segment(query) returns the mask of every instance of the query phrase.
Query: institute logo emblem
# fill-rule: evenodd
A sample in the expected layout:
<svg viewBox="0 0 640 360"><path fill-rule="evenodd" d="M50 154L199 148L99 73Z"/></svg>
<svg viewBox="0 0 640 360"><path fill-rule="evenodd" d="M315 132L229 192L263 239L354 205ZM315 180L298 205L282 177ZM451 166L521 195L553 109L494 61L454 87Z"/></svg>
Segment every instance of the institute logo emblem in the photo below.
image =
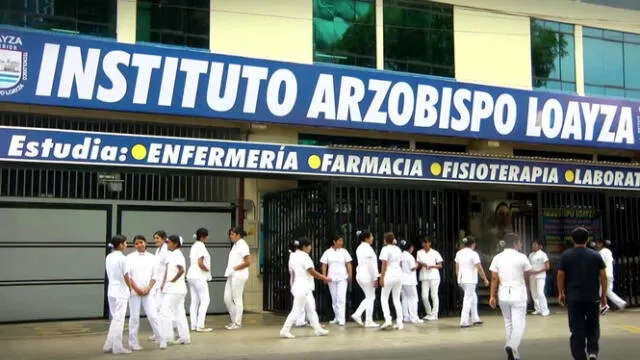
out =
<svg viewBox="0 0 640 360"><path fill-rule="evenodd" d="M20 37L0 33L0 96L8 96L13 95L21 91L24 87L23 82L27 80L28 56L27 52L23 51L23 43Z"/></svg>

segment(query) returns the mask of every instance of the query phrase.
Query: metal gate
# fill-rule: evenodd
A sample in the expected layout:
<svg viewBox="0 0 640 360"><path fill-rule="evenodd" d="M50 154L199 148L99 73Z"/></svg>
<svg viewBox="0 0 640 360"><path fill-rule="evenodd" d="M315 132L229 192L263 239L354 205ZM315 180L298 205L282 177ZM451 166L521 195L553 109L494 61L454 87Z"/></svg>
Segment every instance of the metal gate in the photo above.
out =
<svg viewBox="0 0 640 360"><path fill-rule="evenodd" d="M381 250L383 233L392 230L398 239L406 239L419 245L421 236L430 235L435 237L434 247L440 252L445 260L440 290L441 314L451 314L457 310L459 293L455 284L454 268L451 262L457 250L459 229L467 229L469 208L468 193L463 191L427 190L414 187L392 187L381 185L371 185L363 186L336 183L318 185L265 195L263 203L264 211L265 250L264 310L287 313L291 307L287 266L288 257L287 246L292 240L301 235L307 235L314 241L312 257L317 265L321 255L330 245L330 238L335 232L344 234L346 247L355 259L355 251L358 245L354 234L359 229L371 231L376 239L375 246L377 251ZM315 294L318 312L322 320L328 320L332 315L330 296L323 285L317 282ZM347 313L354 311L364 295L357 285L351 284L347 298ZM381 314L377 301L376 316Z"/></svg>

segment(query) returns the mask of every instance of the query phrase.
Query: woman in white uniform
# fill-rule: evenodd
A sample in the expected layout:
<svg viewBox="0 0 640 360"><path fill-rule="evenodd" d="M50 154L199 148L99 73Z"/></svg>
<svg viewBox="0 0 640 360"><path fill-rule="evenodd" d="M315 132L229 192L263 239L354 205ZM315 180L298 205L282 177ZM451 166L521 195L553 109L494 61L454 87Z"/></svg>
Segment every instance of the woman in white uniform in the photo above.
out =
<svg viewBox="0 0 640 360"><path fill-rule="evenodd" d="M328 284L332 300L332 306L334 314L334 319L329 323L341 326L345 326L346 298L348 285L352 280L352 258L348 251L344 248L344 239L343 235L339 234L332 239L332 246L324 252L320 260L322 267L322 275L331 278L332 282Z"/></svg>
<svg viewBox="0 0 640 360"><path fill-rule="evenodd" d="M416 271L418 267L416 260L413 255L414 248L413 244L405 240L400 240L400 246L403 250L402 255L402 268L403 272L402 287L402 300L403 318L404 322L411 322L415 324L423 323L424 321L418 317L418 303L419 301L417 289L417 277Z"/></svg>
<svg viewBox="0 0 640 360"><path fill-rule="evenodd" d="M167 233L163 230L158 230L153 234L153 238L156 248L155 252L156 268L156 279L158 279L152 291L154 297L158 315L159 315L161 310L163 293L161 290L162 280L163 280L166 268L166 259L168 254L167 243ZM152 340L156 339L154 334L151 339Z"/></svg>
<svg viewBox="0 0 640 360"><path fill-rule="evenodd" d="M367 231L357 231L356 234L360 244L356 250L357 263L356 274L356 280L364 293L365 297L362 301L357 309L352 315L352 319L360 325L369 328L375 328L380 326L373 321L374 302L376 297L375 290L378 285L379 272L378 271L378 263L375 251L372 246L374 239L373 235ZM362 322L362 316L365 312L365 323Z"/></svg>
<svg viewBox="0 0 640 360"><path fill-rule="evenodd" d="M199 228L193 236L194 242L190 251L190 266L187 272L187 280L189 284L190 296L190 312L191 330L199 332L211 332L212 328L205 328L205 320L210 300L208 283L211 279L210 264L211 266L210 255L206 248L205 243L208 239L209 234L207 228Z"/></svg>
<svg viewBox="0 0 640 360"><path fill-rule="evenodd" d="M314 278L326 282L330 283L331 279L321 274L316 271L312 260L309 255L311 251L311 242L306 238L302 238L298 240L298 251L296 251L291 266L293 270L293 282L291 290L294 297L292 309L285 322L280 332L280 336L286 338L296 338L291 332L291 328L304 310L308 317L312 328L314 329L316 336L322 336L327 335L329 331L321 327L315 305L315 300L313 293L315 286Z"/></svg>
<svg viewBox="0 0 640 360"><path fill-rule="evenodd" d="M531 276L532 268L528 258L522 252L522 243L518 234L510 233L504 236L504 240L499 243L506 249L493 258L490 268L492 276L490 292L490 306L495 309L499 300L499 305L504 319L506 334L506 340L505 349L508 360L519 360L520 356L518 351L526 326L527 294L526 280Z"/></svg>
<svg viewBox="0 0 640 360"><path fill-rule="evenodd" d="M417 254L417 261L420 269L419 278L421 282L421 291L423 304L426 312L424 319L430 321L434 321L438 320L439 312L439 287L441 279L440 276L440 270L443 266L443 259L440 253L432 247L433 240L430 236L426 236L423 240L423 249L419 250ZM431 298L431 305L428 299Z"/></svg>
<svg viewBox="0 0 640 360"><path fill-rule="evenodd" d="M476 291L478 280L478 274L480 274L485 286L489 286L489 281L486 276L479 256L475 249L475 237L469 236L463 239L464 248L458 251L455 257L457 282L464 293L463 303L460 322L460 328L466 328L482 324L478 312L478 299Z"/></svg>
<svg viewBox="0 0 640 360"><path fill-rule="evenodd" d="M250 257L250 250L248 245L244 238L247 235L241 227L236 227L229 230L228 236L233 245L229 254L228 263L225 273L227 279L224 292L224 301L231 319L231 323L224 327L228 330L233 330L240 329L242 324L243 308L243 296L245 284L249 277Z"/></svg>
<svg viewBox="0 0 640 360"><path fill-rule="evenodd" d="M163 298L163 302L161 310L163 325L163 334L168 342L174 344L178 343L183 344L190 344L191 340L185 309L185 299L187 292L187 288L185 280L185 275L186 261L180 249L183 243L182 237L175 235L169 235L167 245L168 251L166 269L162 284ZM175 336L173 326L174 320L177 327L179 340L174 342Z"/></svg>
<svg viewBox="0 0 640 360"><path fill-rule="evenodd" d="M379 259L382 261L380 279L379 281L382 288L381 295L381 305L385 321L381 328L384 329L393 327L392 318L389 305L389 299L391 295L396 314L396 328L401 331L404 327L403 322L403 313L401 303L402 280L403 276L402 267L402 250L396 245L394 234L389 232L384 235L384 242L385 244L380 253Z"/></svg>
<svg viewBox="0 0 640 360"><path fill-rule="evenodd" d="M294 271L293 266L295 263L296 254L298 250L299 244L298 239L289 245L289 249L288 270L290 278L290 290L293 286L294 275ZM306 320L306 312L303 308L301 312L297 318L295 324L296 327L303 327L308 325L308 322Z"/></svg>
<svg viewBox="0 0 640 360"><path fill-rule="evenodd" d="M153 332L159 340L160 348L166 348L167 345L162 334L162 328L160 319L155 302L156 298L151 292L157 281L155 268L156 264L155 256L146 250L146 240L144 236L140 235L136 235L133 240L135 251L127 255L127 274L130 280L131 292L129 303L129 344L131 349L137 351L143 350L139 343L138 334L140 322L140 310L143 308Z"/></svg>
<svg viewBox="0 0 640 360"><path fill-rule="evenodd" d="M123 342L123 336L124 324L128 302L130 294L130 283L129 278L126 272L126 258L122 251L127 247L125 235L117 235L113 237L108 245L112 250L105 260L105 265L108 282L108 301L111 320L106 340L103 346L103 352L112 352L115 354L128 354L132 351L124 347Z"/></svg>
<svg viewBox="0 0 640 360"><path fill-rule="evenodd" d="M614 278L614 260L613 255L609 247L611 244L610 240L600 239L596 242L596 246L606 266L605 270L607 278L607 291L606 295L618 308L622 309L626 308L627 304L624 300L617 295L613 290ZM610 308L608 304L601 308L601 312L603 315L607 313Z"/></svg>
<svg viewBox="0 0 640 360"><path fill-rule="evenodd" d="M546 274L550 267L549 259L547 255L543 250L543 246L539 240L534 240L532 243L532 251L529 256L529 260L532 267L531 277L529 280L529 285L534 306L534 310L533 315L549 316L550 312L548 306L547 299L545 294L546 278Z"/></svg>

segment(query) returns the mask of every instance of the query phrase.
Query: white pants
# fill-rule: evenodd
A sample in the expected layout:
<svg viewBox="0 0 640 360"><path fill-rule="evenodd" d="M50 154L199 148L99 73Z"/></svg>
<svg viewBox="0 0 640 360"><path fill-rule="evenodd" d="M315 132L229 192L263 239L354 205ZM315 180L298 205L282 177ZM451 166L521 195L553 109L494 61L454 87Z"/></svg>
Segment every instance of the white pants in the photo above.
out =
<svg viewBox="0 0 640 360"><path fill-rule="evenodd" d="M203 329L205 325L205 320L210 302L209 288L206 280L202 279L189 279L190 299L190 316L191 328L192 330Z"/></svg>
<svg viewBox="0 0 640 360"><path fill-rule="evenodd" d="M419 302L417 289L416 285L402 285L402 299L403 319L413 322L419 320L418 313L418 302Z"/></svg>
<svg viewBox="0 0 640 360"><path fill-rule="evenodd" d="M174 341L175 336L173 327L174 321L178 331L179 341L186 343L190 343L190 335L189 328L186 316L185 305L185 299L186 295L184 294L165 293L163 296L163 301L161 315L163 326L163 335L167 341Z"/></svg>
<svg viewBox="0 0 640 360"><path fill-rule="evenodd" d="M123 339L124 321L125 321L128 299L129 298L117 298L109 296L108 298L110 317L111 315L111 320L106 340L103 347L105 351L113 350L113 352L120 352L124 350Z"/></svg>
<svg viewBox="0 0 640 360"><path fill-rule="evenodd" d="M431 315L437 317L439 313L439 291L440 279L435 279L431 280L421 280L421 292L423 304L427 315ZM431 305L429 302L429 296L431 299Z"/></svg>
<svg viewBox="0 0 640 360"><path fill-rule="evenodd" d="M622 308L626 306L626 302L615 293L614 294L613 288L614 282L614 278L607 278L607 296L611 302L615 304L618 308Z"/></svg>
<svg viewBox="0 0 640 360"><path fill-rule="evenodd" d="M319 323L319 319L316 310L316 305L313 293L310 291L305 294L295 295L291 312L289 313L281 330L282 333L289 333L293 325L295 324L301 313L306 313L312 328L317 331L322 329Z"/></svg>
<svg viewBox="0 0 640 360"><path fill-rule="evenodd" d="M506 334L506 342L505 347L511 347L514 353L514 358L520 359L518 350L524 334L526 326L526 320L527 300L522 301L500 301L499 304L504 319Z"/></svg>
<svg viewBox="0 0 640 360"><path fill-rule="evenodd" d="M535 311L543 315L549 314L547 300L544 290L545 292L546 279L544 278L537 279L534 277L530 277L530 290L534 306Z"/></svg>
<svg viewBox="0 0 640 360"><path fill-rule="evenodd" d="M464 292L463 303L460 322L460 326L467 326L480 321L478 310L478 299L476 291L477 284L463 284L460 284L460 286Z"/></svg>
<svg viewBox="0 0 640 360"><path fill-rule="evenodd" d="M389 305L389 297L392 296L392 299L396 313L396 322L398 326L401 326L403 321L403 312L401 302L402 283L400 277L391 276L386 276L384 280L384 285L381 292L381 305L386 324L387 323L391 322L392 318Z"/></svg>
<svg viewBox="0 0 640 360"><path fill-rule="evenodd" d="M332 300L332 306L335 318L339 324L344 325L345 323L346 300L346 296L348 285L348 280L342 280L340 281L330 282L328 285Z"/></svg>
<svg viewBox="0 0 640 360"><path fill-rule="evenodd" d="M375 289L373 285L373 281L369 278L364 279L357 277L356 279L359 285L364 293L365 297L362 301L357 309L354 313L353 316L361 319L363 313L365 313L365 324L373 323L373 316L375 297L376 299Z"/></svg>
<svg viewBox="0 0 640 360"><path fill-rule="evenodd" d="M140 309L143 308L156 339L162 341L163 337L162 324L160 320L160 315L157 309L154 296L150 295L145 296L131 295L129 302L129 309L130 313L129 324L129 345L132 346L136 345L139 346L139 341L138 336L140 321Z"/></svg>
<svg viewBox="0 0 640 360"><path fill-rule="evenodd" d="M227 278L224 293L224 301L230 316L231 322L239 326L242 326L243 306L243 295L245 283L248 279L247 275L234 273Z"/></svg>

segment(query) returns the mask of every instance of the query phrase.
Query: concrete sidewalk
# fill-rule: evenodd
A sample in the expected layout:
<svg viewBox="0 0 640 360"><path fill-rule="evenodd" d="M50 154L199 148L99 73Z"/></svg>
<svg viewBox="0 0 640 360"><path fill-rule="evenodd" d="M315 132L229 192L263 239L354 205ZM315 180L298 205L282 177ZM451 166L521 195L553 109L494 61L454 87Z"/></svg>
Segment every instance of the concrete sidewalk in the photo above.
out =
<svg viewBox="0 0 640 360"><path fill-rule="evenodd" d="M284 318L268 314L246 314L243 330L227 331L223 327L228 321L228 316L216 316L207 318L207 325L215 327L213 333L192 333L192 345L176 345L162 351L146 339L150 333L146 320L142 320L141 344L146 350L134 354L116 356L129 359L320 359L332 358L341 359L363 356L374 359L388 359L402 354L403 358L430 359L502 359L504 355L502 348L504 337L503 322L497 311L483 316L484 325L466 329L458 328L458 318L448 318L420 325L407 325L404 331L385 331L359 328L351 322L346 328L324 325L332 332L326 337L315 337L310 327L293 329L296 339L280 339L278 333ZM101 349L108 326L108 321L85 321L0 325L0 347L4 359L18 360L51 359L113 359L115 355L102 353ZM524 360L527 353L536 354L536 360L543 356L545 360L570 360L568 349L568 332L566 314L557 313L549 317L529 316L522 352ZM602 319L602 359L634 359L640 352L640 311L630 311L609 314Z"/></svg>

